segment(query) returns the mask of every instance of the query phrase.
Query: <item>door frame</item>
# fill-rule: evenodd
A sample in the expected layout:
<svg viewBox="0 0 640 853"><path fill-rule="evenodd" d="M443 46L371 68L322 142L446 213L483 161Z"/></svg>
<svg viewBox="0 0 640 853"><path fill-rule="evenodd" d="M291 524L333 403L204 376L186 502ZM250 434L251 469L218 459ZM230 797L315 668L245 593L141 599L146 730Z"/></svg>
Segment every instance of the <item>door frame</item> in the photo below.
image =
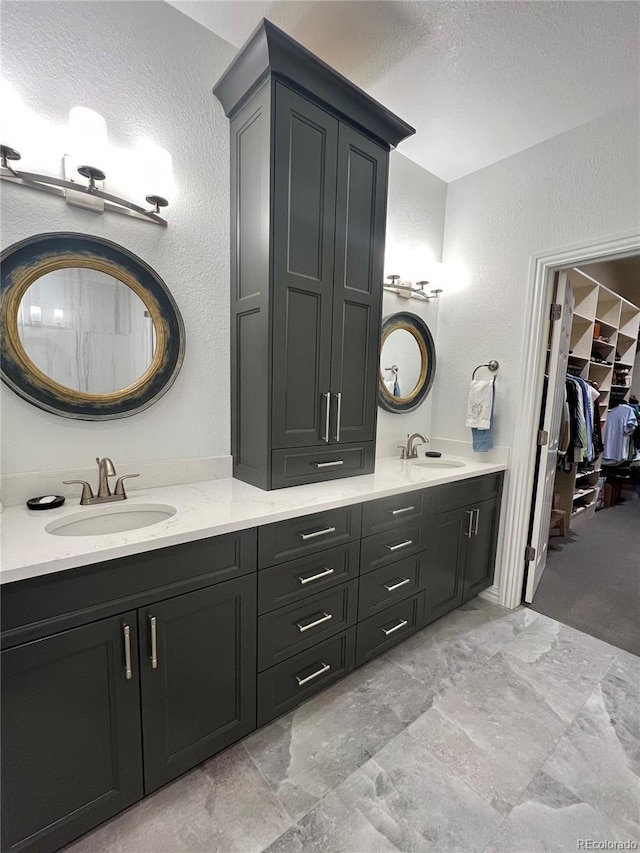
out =
<svg viewBox="0 0 640 853"><path fill-rule="evenodd" d="M531 256L529 278L525 295L525 317L529 321L524 336L519 384L521 392L518 407L520 413L514 433L503 520L504 537L500 564L500 576L496 583L498 587L498 603L509 608L515 608L522 603L525 560L535 470L536 442L543 388L550 306L553 294L553 280L555 272L560 269L592 263L619 259L640 254L640 233L626 232L607 239L577 244Z"/></svg>

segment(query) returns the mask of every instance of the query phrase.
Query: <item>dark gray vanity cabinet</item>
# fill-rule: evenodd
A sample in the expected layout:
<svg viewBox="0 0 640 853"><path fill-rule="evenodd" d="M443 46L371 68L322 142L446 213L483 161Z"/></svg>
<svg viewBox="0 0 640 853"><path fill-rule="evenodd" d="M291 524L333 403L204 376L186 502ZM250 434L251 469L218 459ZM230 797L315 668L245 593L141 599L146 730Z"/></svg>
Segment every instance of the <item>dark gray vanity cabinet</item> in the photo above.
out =
<svg viewBox="0 0 640 853"><path fill-rule="evenodd" d="M27 850L42 853L55 850L143 797L142 750L140 723L140 690L137 668L137 613L132 611L5 650L0 656L2 672L2 851Z"/></svg>
<svg viewBox="0 0 640 853"><path fill-rule="evenodd" d="M253 730L256 725L256 531L250 530L3 586L3 632L1 708L2 734L2 850L51 853Z"/></svg>
<svg viewBox="0 0 640 853"><path fill-rule="evenodd" d="M231 121L232 252L231 271L232 451L235 477L267 490L374 471L380 323L389 149L414 130L268 22L264 20L213 90Z"/></svg>
<svg viewBox="0 0 640 853"><path fill-rule="evenodd" d="M498 532L500 502L502 487L502 475L489 475L455 484L456 489L446 486L434 491L444 493L443 502L462 504L432 517L429 528L430 556L426 585L426 600L424 624L431 622L473 597L491 585L493 581Z"/></svg>
<svg viewBox="0 0 640 853"><path fill-rule="evenodd" d="M142 725L144 745L145 794L151 792L255 729L255 641L256 607L255 576L251 575L162 601L139 611L141 636L139 668L142 692Z"/></svg>

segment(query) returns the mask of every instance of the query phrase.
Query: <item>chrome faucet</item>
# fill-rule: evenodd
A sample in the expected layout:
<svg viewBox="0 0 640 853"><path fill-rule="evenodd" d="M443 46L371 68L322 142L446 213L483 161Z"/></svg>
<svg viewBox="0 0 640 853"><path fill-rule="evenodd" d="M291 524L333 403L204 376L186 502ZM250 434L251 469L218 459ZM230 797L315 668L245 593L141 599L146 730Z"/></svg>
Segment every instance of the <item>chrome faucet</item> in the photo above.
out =
<svg viewBox="0 0 640 853"><path fill-rule="evenodd" d="M94 495L91 485L87 481L80 480L62 481L66 484L81 484L83 488L79 505L92 505L123 500L127 499L123 480L140 476L139 474L130 474L119 477L116 482L114 492L110 491L108 478L116 475L115 468L111 459L96 457L99 478L97 495Z"/></svg>
<svg viewBox="0 0 640 853"><path fill-rule="evenodd" d="M429 439L421 433L415 433L411 435L407 435L407 440L406 445L399 445L398 448L401 449L401 459L414 459L419 457L416 449L417 444L425 444L429 443Z"/></svg>

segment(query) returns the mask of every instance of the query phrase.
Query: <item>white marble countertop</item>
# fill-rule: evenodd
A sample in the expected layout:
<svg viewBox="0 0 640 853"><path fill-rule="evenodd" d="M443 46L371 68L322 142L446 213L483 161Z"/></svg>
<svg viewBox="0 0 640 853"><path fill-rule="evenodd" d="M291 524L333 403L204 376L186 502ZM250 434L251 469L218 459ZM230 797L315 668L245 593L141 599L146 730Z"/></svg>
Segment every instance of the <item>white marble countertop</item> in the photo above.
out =
<svg viewBox="0 0 640 853"><path fill-rule="evenodd" d="M130 493L126 505L157 503L175 507L177 511L173 517L144 528L95 536L63 536L46 533L45 526L58 519L84 512L95 513L96 507L79 507L77 500L68 501L62 508L38 512L30 511L23 505L6 508L0 518L0 533L2 545L2 567L0 571L0 583L7 583L231 532L382 497L504 470L507 464L446 455L442 459L462 462L465 466L458 468L428 468L416 466L414 462L388 458L377 460L375 473L366 475L266 492L232 478L138 490ZM106 504L104 508L124 505Z"/></svg>

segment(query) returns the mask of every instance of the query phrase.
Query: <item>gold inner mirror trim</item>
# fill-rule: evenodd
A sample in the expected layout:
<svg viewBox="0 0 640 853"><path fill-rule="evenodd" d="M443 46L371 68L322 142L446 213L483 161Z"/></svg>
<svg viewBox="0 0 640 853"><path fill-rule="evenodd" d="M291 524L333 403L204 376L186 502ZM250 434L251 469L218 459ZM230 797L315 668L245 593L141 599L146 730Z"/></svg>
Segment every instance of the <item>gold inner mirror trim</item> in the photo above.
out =
<svg viewBox="0 0 640 853"><path fill-rule="evenodd" d="M402 403L410 403L419 393L426 381L428 370L428 355L425 341L423 339L412 326L401 321L391 326L390 326L383 332L381 340L381 352L388 337L394 332L400 330L404 330L410 333L413 337L418 345L420 351L421 365L421 369L419 377L415 387L409 394L397 397L392 394L387 387L382 369L379 370L380 380L380 388L383 395L391 401Z"/></svg>
<svg viewBox="0 0 640 853"><path fill-rule="evenodd" d="M114 263L71 253L57 255L34 266L27 267L8 296L5 317L8 348L17 362L43 387L60 398L96 404L117 403L138 393L155 375L164 360L168 339L168 331L156 300L130 273ZM58 383L38 368L27 354L19 335L17 318L20 304L29 287L38 279L50 272L70 268L81 268L99 271L115 278L135 292L148 310L155 328L156 344L154 356L148 368L134 383L117 391L104 394L92 394L76 390Z"/></svg>

